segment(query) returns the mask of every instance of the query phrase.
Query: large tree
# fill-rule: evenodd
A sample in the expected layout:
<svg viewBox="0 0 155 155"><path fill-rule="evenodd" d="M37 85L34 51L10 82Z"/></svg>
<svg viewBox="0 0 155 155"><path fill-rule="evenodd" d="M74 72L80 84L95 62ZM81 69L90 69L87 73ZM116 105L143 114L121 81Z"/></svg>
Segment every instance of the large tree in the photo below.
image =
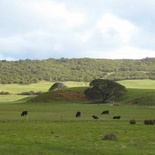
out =
<svg viewBox="0 0 155 155"><path fill-rule="evenodd" d="M91 88L86 89L85 92L84 92L87 97L91 99L102 99L103 104L104 103L110 99L110 98L114 97L118 97L126 94L127 92L127 91L124 86L114 81L106 79L96 79L90 82L90 84Z"/></svg>

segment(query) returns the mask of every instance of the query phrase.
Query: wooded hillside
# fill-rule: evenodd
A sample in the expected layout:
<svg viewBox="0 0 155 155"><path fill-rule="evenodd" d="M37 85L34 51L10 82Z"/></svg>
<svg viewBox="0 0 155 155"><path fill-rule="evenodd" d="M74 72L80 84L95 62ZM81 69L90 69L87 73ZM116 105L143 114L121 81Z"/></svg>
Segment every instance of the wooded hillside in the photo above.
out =
<svg viewBox="0 0 155 155"><path fill-rule="evenodd" d="M0 60L0 83L4 84L11 83L19 83L24 84L35 83L42 80L49 81L84 81L89 82L97 78L104 78L114 80L137 79L155 79L155 58L147 58L139 60L119 59L121 60L103 59L78 58L66 59L68 58L55 59L51 58L46 60L28 60L30 59L16 61L12 61Z"/></svg>

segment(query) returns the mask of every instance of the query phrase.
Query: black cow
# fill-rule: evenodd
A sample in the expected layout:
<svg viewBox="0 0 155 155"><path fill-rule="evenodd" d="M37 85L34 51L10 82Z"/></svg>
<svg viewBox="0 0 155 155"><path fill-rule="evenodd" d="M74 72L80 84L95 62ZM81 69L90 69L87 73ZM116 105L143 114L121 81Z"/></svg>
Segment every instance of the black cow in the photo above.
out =
<svg viewBox="0 0 155 155"><path fill-rule="evenodd" d="M98 118L99 120L99 117L94 115L92 117L97 120Z"/></svg>
<svg viewBox="0 0 155 155"><path fill-rule="evenodd" d="M77 112L76 115L76 117L80 117L81 116L81 112Z"/></svg>
<svg viewBox="0 0 155 155"><path fill-rule="evenodd" d="M114 116L113 119L120 119L121 116Z"/></svg>
<svg viewBox="0 0 155 155"><path fill-rule="evenodd" d="M21 116L25 116L29 114L28 113L27 111L23 111L21 114Z"/></svg>
<svg viewBox="0 0 155 155"><path fill-rule="evenodd" d="M105 110L107 111L104 111L100 114L109 114L109 110Z"/></svg>

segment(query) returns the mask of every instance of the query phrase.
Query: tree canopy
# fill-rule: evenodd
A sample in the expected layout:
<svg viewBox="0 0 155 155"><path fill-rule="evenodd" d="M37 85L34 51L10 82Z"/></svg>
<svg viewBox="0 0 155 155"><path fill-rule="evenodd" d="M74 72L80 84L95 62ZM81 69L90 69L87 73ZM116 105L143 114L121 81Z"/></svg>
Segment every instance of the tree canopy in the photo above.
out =
<svg viewBox="0 0 155 155"><path fill-rule="evenodd" d="M127 91L124 86L114 81L106 79L96 79L90 82L90 84L91 88L86 89L84 93L85 93L85 95L91 99L102 99L103 104L104 103L109 100L109 99L113 97L113 98L121 96L126 94L127 92Z"/></svg>
<svg viewBox="0 0 155 155"><path fill-rule="evenodd" d="M46 60L31 60L29 59L16 61L12 61L0 60L0 84L9 84L13 83L26 84L36 83L40 81L50 81L54 82L61 81L82 81L89 82L95 79L103 78L106 79L118 81L118 80L133 79L155 79L155 58L147 58L139 60L134 60L122 59L118 60L106 59L101 59L79 58L75 58L69 59L65 58L55 59L51 58Z"/></svg>
<svg viewBox="0 0 155 155"><path fill-rule="evenodd" d="M67 86L62 83L55 83L50 87L49 91L59 89L66 88Z"/></svg>

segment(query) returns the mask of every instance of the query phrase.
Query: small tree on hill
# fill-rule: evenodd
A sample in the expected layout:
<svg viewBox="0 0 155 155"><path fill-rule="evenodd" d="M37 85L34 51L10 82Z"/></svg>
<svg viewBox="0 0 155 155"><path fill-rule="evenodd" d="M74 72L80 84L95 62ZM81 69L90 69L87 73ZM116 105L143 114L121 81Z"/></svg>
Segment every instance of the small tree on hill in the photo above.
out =
<svg viewBox="0 0 155 155"><path fill-rule="evenodd" d="M66 86L62 83L55 83L50 87L49 91L58 89L67 88L67 86Z"/></svg>
<svg viewBox="0 0 155 155"><path fill-rule="evenodd" d="M103 104L104 103L108 100L113 97L118 97L126 94L127 93L127 89L126 91L125 87L118 83L114 81L105 79L96 79L90 82L90 86L92 86L92 87L85 90L85 92L84 92L87 97L91 99L102 99Z"/></svg>

